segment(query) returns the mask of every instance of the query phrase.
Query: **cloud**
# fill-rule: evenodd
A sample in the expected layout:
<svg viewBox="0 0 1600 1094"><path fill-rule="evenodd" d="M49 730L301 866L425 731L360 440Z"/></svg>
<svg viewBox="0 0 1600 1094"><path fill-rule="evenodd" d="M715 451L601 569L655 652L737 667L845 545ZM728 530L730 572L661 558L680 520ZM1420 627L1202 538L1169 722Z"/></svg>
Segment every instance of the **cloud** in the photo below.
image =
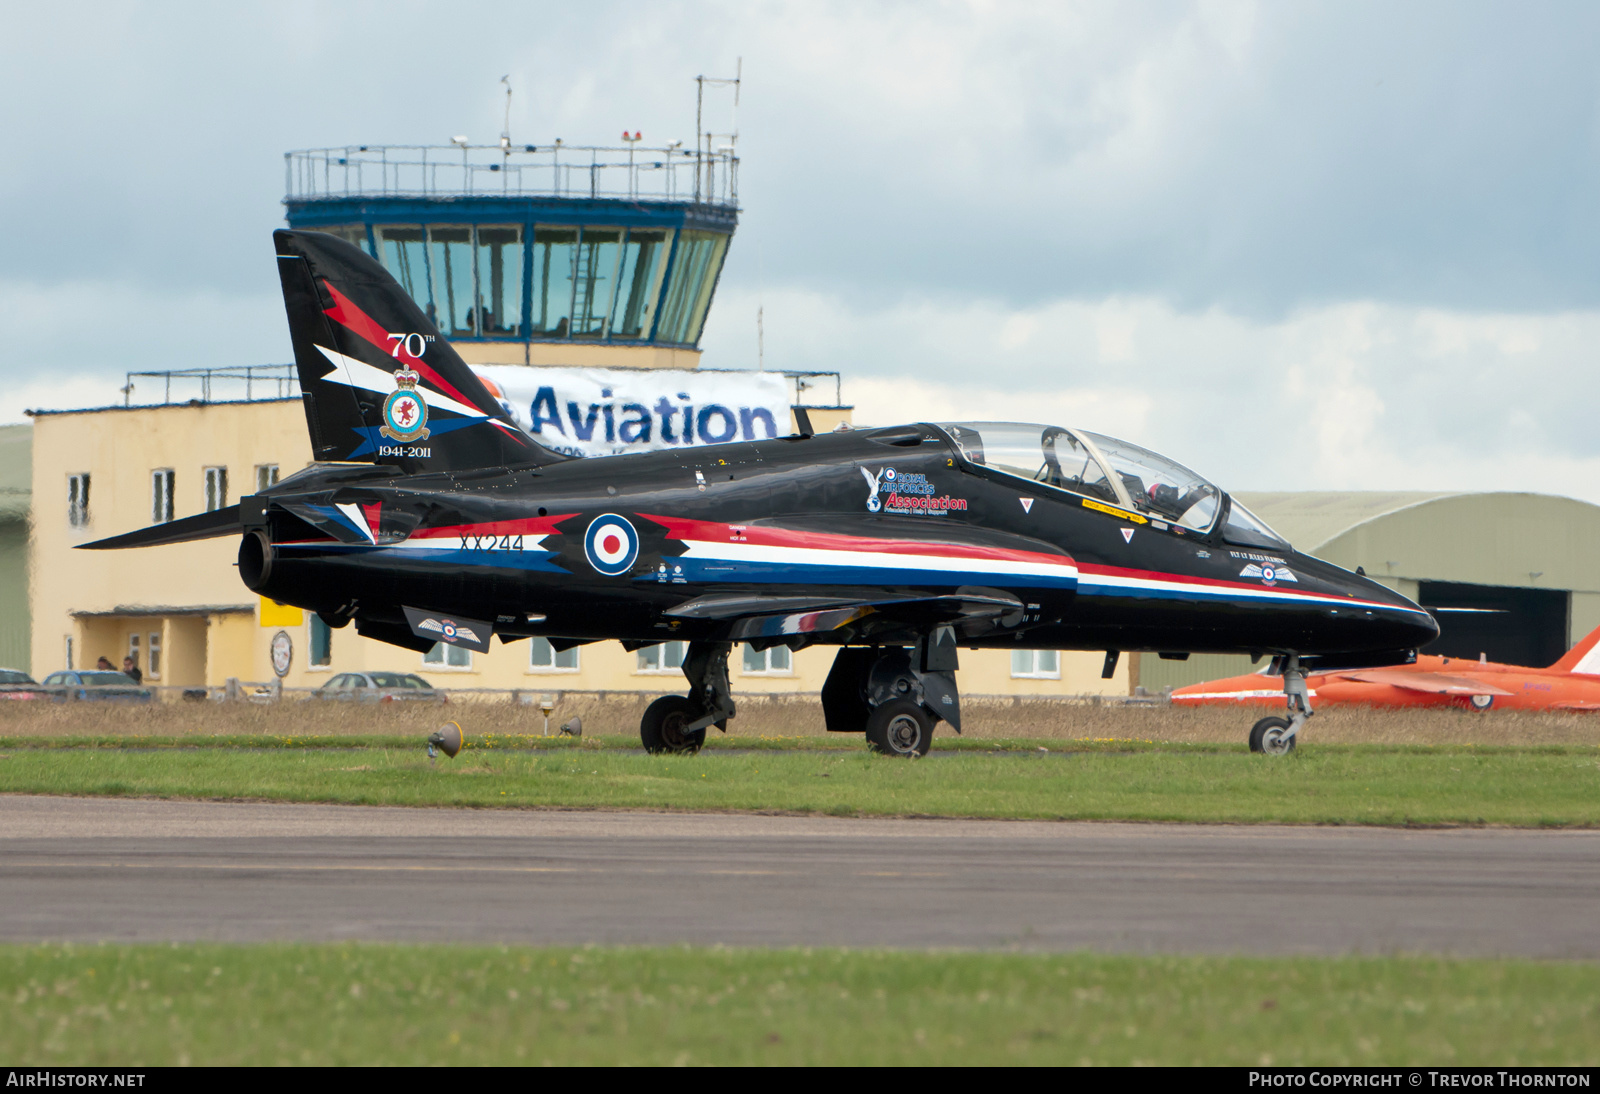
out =
<svg viewBox="0 0 1600 1094"><path fill-rule="evenodd" d="M80 382L114 391L122 386L126 372L287 362L293 359L279 292L242 294L114 280L86 279L45 284L0 279L0 328L7 332L2 369L9 381L0 420L14 421L23 407L62 407L67 394L86 390ZM38 391L38 402L18 402L19 391Z"/></svg>
<svg viewBox="0 0 1600 1094"><path fill-rule="evenodd" d="M1024 420L1083 426L1155 448L1236 489L1508 489L1563 493L1600 502L1600 444L1590 409L1600 401L1600 371L1592 366L1600 336L1600 314L1585 311L1545 315L1467 313L1365 302L1302 309L1281 319L1246 318L1217 309L1194 314L1152 297L1056 302L1016 310L982 302L912 301L881 309L858 309L840 297L789 289L762 293L767 368L839 370L859 421L884 424L910 420ZM733 290L705 336L707 364L721 368L753 365L756 294Z"/></svg>
<svg viewBox="0 0 1600 1094"><path fill-rule="evenodd" d="M743 57L741 219L704 341L711 366L755 363L754 309L764 305L769 366L842 369L874 417L925 406L1006 416L1059 414L1152 444L1231 482L1258 486L1506 484L1586 494L1600 443L1586 410L1598 394L1590 349L1600 331L1599 70L1600 8L1570 1L1542 5L1204 2L1099 4L619 2L537 7L511 2L325 5L305 0L256 7L192 4L19 7L0 42L6 172L0 175L0 318L8 333L0 367L13 417L23 397L59 404L130 370L281 361L289 355L267 234L280 223L285 150L360 142L441 143L457 132L491 142L503 126L501 74L511 73L516 140L604 143L625 127L655 143L693 136L694 74L727 75ZM728 98L710 95L710 127L730 126Z"/></svg>
<svg viewBox="0 0 1600 1094"><path fill-rule="evenodd" d="M1575 2L1524 8L1443 2L1267 5L1241 0L1170 4L618 3L569 7L484 3L109 6L91 22L69 6L19 9L0 50L8 167L0 182L8 229L0 276L46 280L104 276L256 293L273 282L259 258L281 213L282 155L288 148L355 143L441 143L457 132L492 142L502 125L501 74L513 75L512 129L524 140L604 143L625 126L659 142L691 135L695 73L729 74L742 54L746 78L739 112L746 218L729 273L750 276L742 251L758 252L764 278L876 299L954 293L1024 306L1061 297L1155 295L1184 307L1275 315L1336 300L1378 299L1444 308L1541 311L1600 305L1600 217L1591 198L1600 180L1600 71L1592 62L1600 9ZM706 119L719 132L732 124L727 96L711 94ZM473 39L470 50L432 45L453 36Z"/></svg>

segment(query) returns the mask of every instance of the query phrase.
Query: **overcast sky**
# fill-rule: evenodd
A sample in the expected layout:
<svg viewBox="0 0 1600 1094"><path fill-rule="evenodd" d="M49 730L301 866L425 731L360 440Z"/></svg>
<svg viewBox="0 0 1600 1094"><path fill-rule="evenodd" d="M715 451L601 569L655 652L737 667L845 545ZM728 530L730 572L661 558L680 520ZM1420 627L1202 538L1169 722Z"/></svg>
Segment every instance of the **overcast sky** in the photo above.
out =
<svg viewBox="0 0 1600 1094"><path fill-rule="evenodd" d="M0 240L0 419L19 420L21 408L104 402L126 370L282 361L290 358L268 235L281 224L284 150L347 143L443 143L457 133L490 143L501 129L500 76L512 75L512 135L520 142L612 143L624 127L653 143L692 138L695 74L724 75L743 57L741 219L703 344L710 367L754 366L756 308L764 308L768 366L842 370L860 419L1046 418L1122 434L1186 461L1232 488L1532 489L1600 500L1600 109L1600 8L1592 4L1350 3L837 4L812 3L13 5L0 46Z"/></svg>

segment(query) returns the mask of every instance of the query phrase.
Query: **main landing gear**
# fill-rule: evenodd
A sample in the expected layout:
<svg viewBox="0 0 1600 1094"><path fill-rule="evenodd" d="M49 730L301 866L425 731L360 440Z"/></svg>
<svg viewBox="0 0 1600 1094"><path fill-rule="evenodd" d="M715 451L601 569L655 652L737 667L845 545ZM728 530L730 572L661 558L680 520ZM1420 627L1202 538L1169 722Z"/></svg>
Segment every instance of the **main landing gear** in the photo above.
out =
<svg viewBox="0 0 1600 1094"><path fill-rule="evenodd" d="M956 639L952 628L940 627L910 648L842 648L838 653L821 693L827 731L864 733L871 749L882 754L909 758L926 755L931 746L935 722L945 720L959 733L961 726L959 695L954 676L957 665Z"/></svg>
<svg viewBox="0 0 1600 1094"><path fill-rule="evenodd" d="M687 696L669 695L658 698L648 706L641 720L641 740L646 751L652 753L696 753L704 743L707 727L714 725L725 731L727 719L735 715L736 709L730 689L727 665L731 642L690 642L683 669L690 686Z"/></svg>
<svg viewBox="0 0 1600 1094"><path fill-rule="evenodd" d="M1282 657L1282 677L1289 715L1287 719L1279 717L1267 717L1256 722L1249 735L1249 750L1275 755L1282 755L1294 750L1298 733L1312 715L1305 675L1300 665L1298 655L1290 654Z"/></svg>

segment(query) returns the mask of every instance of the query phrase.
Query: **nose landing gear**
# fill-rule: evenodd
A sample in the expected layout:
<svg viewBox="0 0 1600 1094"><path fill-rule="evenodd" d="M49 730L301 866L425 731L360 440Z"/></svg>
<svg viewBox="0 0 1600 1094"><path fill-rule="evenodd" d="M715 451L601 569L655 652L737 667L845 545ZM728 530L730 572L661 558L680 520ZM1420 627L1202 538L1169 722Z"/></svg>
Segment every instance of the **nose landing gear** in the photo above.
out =
<svg viewBox="0 0 1600 1094"><path fill-rule="evenodd" d="M1282 657L1282 673L1289 718L1267 717L1256 722L1249 734L1250 751L1278 755L1282 755L1294 750L1298 733L1313 714L1304 672L1300 665L1298 655L1290 654Z"/></svg>

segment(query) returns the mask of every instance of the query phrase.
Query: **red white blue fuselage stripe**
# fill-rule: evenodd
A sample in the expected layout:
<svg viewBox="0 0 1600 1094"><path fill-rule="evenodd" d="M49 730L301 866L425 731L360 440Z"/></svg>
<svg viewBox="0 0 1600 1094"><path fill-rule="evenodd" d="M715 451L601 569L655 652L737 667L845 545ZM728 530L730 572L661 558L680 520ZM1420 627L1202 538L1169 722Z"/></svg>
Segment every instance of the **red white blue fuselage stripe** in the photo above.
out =
<svg viewBox="0 0 1600 1094"><path fill-rule="evenodd" d="M751 583L771 585L995 585L1052 588L1071 592L1078 582L1078 566L1069 556L968 544L868 537L688 520L649 514L640 515L667 527L669 538L681 541L687 550L663 563L689 583ZM641 575L640 580L652 580L655 575Z"/></svg>
<svg viewBox="0 0 1600 1094"><path fill-rule="evenodd" d="M1227 601L1238 604L1283 605L1371 610L1409 611L1391 603L1350 597L1345 595L1238 582L1232 582L1152 571L1081 563L1078 588L1079 596L1098 597L1172 599L1211 602Z"/></svg>

